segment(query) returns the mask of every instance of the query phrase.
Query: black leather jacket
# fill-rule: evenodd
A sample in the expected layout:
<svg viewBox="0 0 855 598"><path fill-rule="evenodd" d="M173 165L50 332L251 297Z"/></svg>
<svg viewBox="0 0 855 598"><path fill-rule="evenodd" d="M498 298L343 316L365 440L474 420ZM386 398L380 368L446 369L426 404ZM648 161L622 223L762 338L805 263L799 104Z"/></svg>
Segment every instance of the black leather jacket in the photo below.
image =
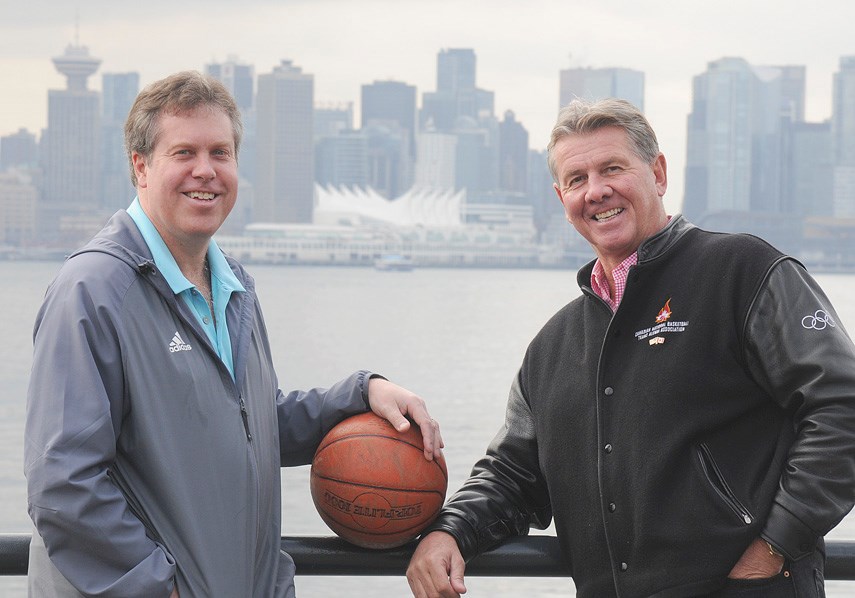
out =
<svg viewBox="0 0 855 598"><path fill-rule="evenodd" d="M664 229L639 246L639 264L631 269L623 300L615 313L590 289L591 263L578 273L583 295L558 312L532 341L511 391L504 425L460 491L451 498L432 528L452 533L467 559L511 535L526 534L530 526L545 528L554 516L557 534L570 563L579 596L689 596L717 590L750 541L761 535L794 561L813 552L855 503L855 348L821 289L799 263L752 236L702 232L678 216Z"/></svg>

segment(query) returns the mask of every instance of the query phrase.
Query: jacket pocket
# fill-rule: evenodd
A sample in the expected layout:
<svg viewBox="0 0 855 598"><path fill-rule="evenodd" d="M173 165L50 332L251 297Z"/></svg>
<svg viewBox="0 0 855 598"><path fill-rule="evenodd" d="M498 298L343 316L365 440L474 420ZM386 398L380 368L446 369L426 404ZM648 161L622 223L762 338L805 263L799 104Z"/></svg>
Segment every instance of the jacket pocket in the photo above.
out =
<svg viewBox="0 0 855 598"><path fill-rule="evenodd" d="M741 521L745 525L753 524L754 518L750 511L744 505L734 494L717 464L709 448L706 443L702 443L697 446L697 451L700 464L706 478L710 485L723 502L728 506Z"/></svg>

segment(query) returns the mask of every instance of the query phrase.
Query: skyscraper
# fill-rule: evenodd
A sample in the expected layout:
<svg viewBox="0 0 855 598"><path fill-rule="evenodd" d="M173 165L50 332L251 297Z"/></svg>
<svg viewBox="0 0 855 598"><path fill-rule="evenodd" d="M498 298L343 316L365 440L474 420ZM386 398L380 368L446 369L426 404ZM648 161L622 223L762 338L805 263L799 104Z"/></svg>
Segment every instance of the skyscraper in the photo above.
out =
<svg viewBox="0 0 855 598"><path fill-rule="evenodd" d="M645 77L643 72L625 68L572 68L560 70L559 103L560 108L577 98L592 101L613 97L627 100L640 110L644 112L644 95Z"/></svg>
<svg viewBox="0 0 855 598"><path fill-rule="evenodd" d="M498 165L499 159L498 124L494 114L494 92L476 88L476 57L473 49L442 49L437 56L437 91L423 93L423 105L420 113L421 135L440 133L451 133L457 138L453 146L453 177L455 190L466 189L466 202L485 201L487 196L498 188ZM424 168L421 163L426 157L418 153L417 182L430 178L429 172L440 176L431 184L435 186L446 179L447 169ZM435 144L438 138L424 146L435 148L448 144ZM419 141L419 149L424 145Z"/></svg>
<svg viewBox="0 0 855 598"><path fill-rule="evenodd" d="M855 56L845 56L840 59L839 71L834 74L833 85L832 141L834 165L834 212L835 216L855 217Z"/></svg>
<svg viewBox="0 0 855 598"><path fill-rule="evenodd" d="M784 179L783 166L788 162L793 126L803 118L805 82L804 66L754 67L742 58L724 58L708 64L707 72L693 78L693 105L688 120L687 151L684 214L699 222L706 215L728 212L760 212L778 214L785 213L786 206L792 203L783 184Z"/></svg>
<svg viewBox="0 0 855 598"><path fill-rule="evenodd" d="M67 88L63 90L48 90L48 125L43 137L42 152L44 179L40 221L48 230L55 231L59 229L59 218L77 212L90 214L99 207L100 181L100 105L98 92L87 89L87 78L95 72L100 64L100 60L89 55L88 49L84 46L69 44L64 54L53 59L56 69L67 77Z"/></svg>
<svg viewBox="0 0 855 598"><path fill-rule="evenodd" d="M205 73L217 79L229 90L240 110L243 123L243 135L240 149L238 165L240 177L245 180L240 184L247 185L256 179L255 167L257 123L254 98L254 83L255 75L253 66L241 63L236 56L230 55L224 63L213 63L205 65ZM229 218L229 224L238 219L236 214Z"/></svg>
<svg viewBox="0 0 855 598"><path fill-rule="evenodd" d="M205 73L219 80L231 93L242 113L252 109L254 94L254 69L252 65L240 63L235 55L230 55L224 63L212 63L205 66Z"/></svg>
<svg viewBox="0 0 855 598"><path fill-rule="evenodd" d="M416 158L416 88L403 82L391 81L378 81L362 86L361 105L361 126L368 140L369 154L368 184L387 198L392 199L402 194L412 186L414 178L414 166Z"/></svg>
<svg viewBox="0 0 855 598"><path fill-rule="evenodd" d="M135 193L130 181L128 158L124 146L124 124L131 107L139 91L139 74L135 72L127 73L103 73L102 78L102 113L101 156L102 207L112 210L127 207Z"/></svg>
<svg viewBox="0 0 855 598"><path fill-rule="evenodd" d="M0 172L12 168L22 168L26 169L35 168L38 164L38 145L35 135L24 128L20 128L16 133L0 137Z"/></svg>
<svg viewBox="0 0 855 598"><path fill-rule="evenodd" d="M423 94L423 104L420 116L421 127L444 132L455 130L459 125L459 119L466 118L477 120L482 116L492 116L494 104L494 93L476 88L476 56L473 49L442 49L437 56L437 88L435 92L427 92Z"/></svg>
<svg viewBox="0 0 855 598"><path fill-rule="evenodd" d="M289 60L284 60L269 73L260 75L258 79L257 110L257 151L255 197L253 220L257 222L311 222L314 202L313 141L313 106L314 84L313 75L304 73Z"/></svg>
<svg viewBox="0 0 855 598"><path fill-rule="evenodd" d="M507 110L504 116L504 120L499 123L499 186L501 190L525 194L527 190L528 181L529 141L529 133L520 122L515 120L514 112Z"/></svg>

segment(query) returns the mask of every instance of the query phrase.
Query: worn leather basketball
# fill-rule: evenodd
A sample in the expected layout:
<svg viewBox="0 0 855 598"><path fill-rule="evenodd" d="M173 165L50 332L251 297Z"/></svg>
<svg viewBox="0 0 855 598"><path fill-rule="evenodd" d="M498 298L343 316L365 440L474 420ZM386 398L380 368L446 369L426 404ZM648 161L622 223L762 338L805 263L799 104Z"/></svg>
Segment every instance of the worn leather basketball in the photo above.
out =
<svg viewBox="0 0 855 598"><path fill-rule="evenodd" d="M447 469L443 456L436 456L432 462L425 459L420 429L414 424L404 433L399 432L387 421L370 412L345 419L329 432L319 446L313 459L310 477L311 496L323 521L340 537L358 546L375 549L393 548L402 545L415 538L437 515L444 502L447 488Z"/></svg>

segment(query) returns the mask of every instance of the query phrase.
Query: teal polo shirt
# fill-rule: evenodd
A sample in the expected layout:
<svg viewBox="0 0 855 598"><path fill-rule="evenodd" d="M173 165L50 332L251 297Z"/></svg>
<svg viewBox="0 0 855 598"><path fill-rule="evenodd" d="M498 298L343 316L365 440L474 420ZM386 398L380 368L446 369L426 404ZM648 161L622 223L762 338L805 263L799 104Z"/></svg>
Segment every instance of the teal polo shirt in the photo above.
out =
<svg viewBox="0 0 855 598"><path fill-rule="evenodd" d="M155 264L175 294L181 297L195 315L221 359L228 369L234 380L234 364L225 310L233 292L246 292L244 287L234 274L214 239L210 240L207 252L207 256L211 273L211 284L214 309L214 318L205 298L189 280L181 272L173 256L154 225L143 210L136 197L127 211L139 229L151 253Z"/></svg>

